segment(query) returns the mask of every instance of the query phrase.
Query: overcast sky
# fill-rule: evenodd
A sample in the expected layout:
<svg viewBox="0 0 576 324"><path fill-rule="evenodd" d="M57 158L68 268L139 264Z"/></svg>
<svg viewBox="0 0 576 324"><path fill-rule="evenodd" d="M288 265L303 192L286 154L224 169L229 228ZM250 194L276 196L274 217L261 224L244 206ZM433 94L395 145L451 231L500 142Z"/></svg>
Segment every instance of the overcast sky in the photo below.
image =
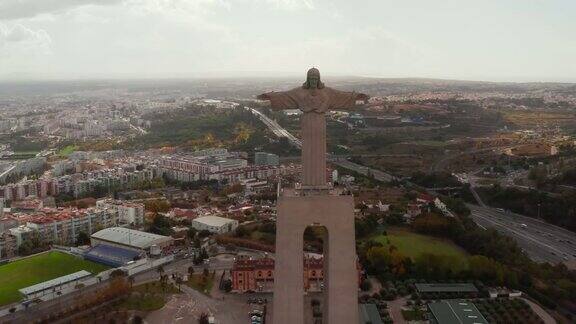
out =
<svg viewBox="0 0 576 324"><path fill-rule="evenodd" d="M424 77L479 80L512 81L576 81L576 0L241 0L0 0L0 79L141 78L157 78L218 76L303 74L308 67L317 66L324 74L393 77Z"/></svg>

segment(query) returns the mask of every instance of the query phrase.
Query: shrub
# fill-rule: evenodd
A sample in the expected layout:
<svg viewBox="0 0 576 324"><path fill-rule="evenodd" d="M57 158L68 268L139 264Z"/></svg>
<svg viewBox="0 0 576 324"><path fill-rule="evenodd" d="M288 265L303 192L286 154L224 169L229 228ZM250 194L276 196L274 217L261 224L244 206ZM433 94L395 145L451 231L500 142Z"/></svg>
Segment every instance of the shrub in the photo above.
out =
<svg viewBox="0 0 576 324"><path fill-rule="evenodd" d="M372 285L370 281L368 280L363 280L361 284L360 285L360 289L363 291L369 291L372 287Z"/></svg>

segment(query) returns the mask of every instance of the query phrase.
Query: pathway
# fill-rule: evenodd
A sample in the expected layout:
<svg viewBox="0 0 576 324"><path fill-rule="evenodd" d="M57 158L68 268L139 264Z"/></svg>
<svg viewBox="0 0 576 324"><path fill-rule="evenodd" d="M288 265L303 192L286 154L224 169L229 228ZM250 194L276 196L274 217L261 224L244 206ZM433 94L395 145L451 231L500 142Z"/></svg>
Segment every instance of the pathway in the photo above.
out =
<svg viewBox="0 0 576 324"><path fill-rule="evenodd" d="M402 309L406 303L406 298L400 298L389 302L387 302L390 316L394 324L405 324L407 323L404 319L402 315Z"/></svg>
<svg viewBox="0 0 576 324"><path fill-rule="evenodd" d="M549 313L538 304L526 298L519 298L523 300L524 300L539 317L543 320L545 324L556 324L557 322Z"/></svg>

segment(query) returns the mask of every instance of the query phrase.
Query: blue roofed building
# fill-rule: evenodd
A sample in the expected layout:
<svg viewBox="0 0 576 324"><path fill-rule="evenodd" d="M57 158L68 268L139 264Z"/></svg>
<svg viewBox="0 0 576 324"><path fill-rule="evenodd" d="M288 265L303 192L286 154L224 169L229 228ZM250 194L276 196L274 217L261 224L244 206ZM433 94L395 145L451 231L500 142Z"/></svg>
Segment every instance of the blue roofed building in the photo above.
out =
<svg viewBox="0 0 576 324"><path fill-rule="evenodd" d="M142 252L126 249L120 247L100 244L99 244L84 253L84 259L92 261L112 267L119 267L124 266L130 262L141 258L144 252Z"/></svg>

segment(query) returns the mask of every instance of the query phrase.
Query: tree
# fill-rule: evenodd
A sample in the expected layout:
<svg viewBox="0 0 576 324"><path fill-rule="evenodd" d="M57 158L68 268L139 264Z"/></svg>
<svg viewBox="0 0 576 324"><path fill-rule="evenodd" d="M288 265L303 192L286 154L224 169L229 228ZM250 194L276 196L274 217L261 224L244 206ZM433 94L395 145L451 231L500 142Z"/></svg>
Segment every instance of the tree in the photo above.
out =
<svg viewBox="0 0 576 324"><path fill-rule="evenodd" d="M191 227L189 227L187 233L188 238L192 240L194 240L196 236L197 232L195 228Z"/></svg>
<svg viewBox="0 0 576 324"><path fill-rule="evenodd" d="M76 242L77 245L86 245L90 243L90 237L87 233L82 231L83 232L79 232Z"/></svg>
<svg viewBox="0 0 576 324"><path fill-rule="evenodd" d="M199 238L205 238L211 235L212 233L210 231L206 230L203 230L199 232L198 235Z"/></svg>
<svg viewBox="0 0 576 324"><path fill-rule="evenodd" d="M531 169L528 176L529 179L535 182L536 186L536 187L540 188L541 187L546 183L547 177L548 172L546 167L544 166L538 166Z"/></svg>
<svg viewBox="0 0 576 324"><path fill-rule="evenodd" d="M232 281L230 279L226 279L223 283L223 290L227 293L231 292L233 287L232 285Z"/></svg>
<svg viewBox="0 0 576 324"><path fill-rule="evenodd" d="M164 268L161 264L157 269L157 273L161 276L163 276L163 275L165 272Z"/></svg>
<svg viewBox="0 0 576 324"><path fill-rule="evenodd" d="M203 313L202 313L199 318L198 323L199 324L209 324L208 315L209 314Z"/></svg>
<svg viewBox="0 0 576 324"><path fill-rule="evenodd" d="M179 290L180 290L181 286L181 285L183 282L182 278L179 276L178 276L175 281L177 285Z"/></svg>
<svg viewBox="0 0 576 324"><path fill-rule="evenodd" d="M150 232L161 235L168 236L172 235L174 232L172 229L172 227L168 218L160 215L156 215L150 228Z"/></svg>
<svg viewBox="0 0 576 324"><path fill-rule="evenodd" d="M123 270L119 269L114 269L110 274L110 278L121 278L126 276L126 274Z"/></svg>
<svg viewBox="0 0 576 324"><path fill-rule="evenodd" d="M135 278L133 276L129 276L128 279L128 281L130 285L130 287L132 287L135 281Z"/></svg>

